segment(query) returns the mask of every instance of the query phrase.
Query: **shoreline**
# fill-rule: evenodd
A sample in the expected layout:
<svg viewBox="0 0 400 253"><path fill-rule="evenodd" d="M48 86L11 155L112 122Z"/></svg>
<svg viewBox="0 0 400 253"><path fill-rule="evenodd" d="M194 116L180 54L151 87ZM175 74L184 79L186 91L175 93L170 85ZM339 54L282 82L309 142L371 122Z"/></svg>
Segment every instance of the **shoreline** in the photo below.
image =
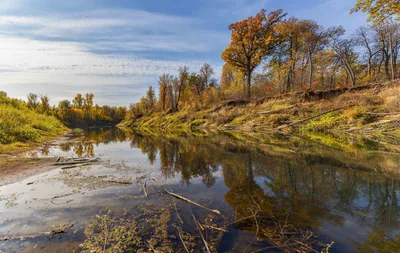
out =
<svg viewBox="0 0 400 253"><path fill-rule="evenodd" d="M56 157L39 157L33 156L29 157L29 153L37 150L42 147L54 145L58 143L64 139L68 134L72 132L71 130L48 140L41 142L25 143L23 147L18 149L18 148L13 149L8 152L0 152L0 186L16 182L28 177L36 174L40 172L51 170L56 167L51 165L56 161Z"/></svg>

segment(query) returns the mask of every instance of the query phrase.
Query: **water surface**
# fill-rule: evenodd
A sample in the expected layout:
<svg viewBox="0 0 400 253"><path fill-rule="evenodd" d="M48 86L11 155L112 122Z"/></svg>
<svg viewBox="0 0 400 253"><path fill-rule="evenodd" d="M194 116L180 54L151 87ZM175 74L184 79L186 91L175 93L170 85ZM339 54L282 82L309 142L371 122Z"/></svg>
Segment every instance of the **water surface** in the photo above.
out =
<svg viewBox="0 0 400 253"><path fill-rule="evenodd" d="M167 133L127 133L114 128L88 131L84 135L71 137L54 146L44 147L34 155L45 156L101 157L102 163L85 167L63 170L59 168L27 178L22 181L0 187L0 237L32 236L33 238L0 242L0 252L79 252L86 237L83 230L97 215L107 210L115 217L123 217L129 213L134 217L145 205L156 208L169 207L174 203L174 210L171 214L171 222L164 227L168 241L165 245L177 251L185 252L177 234L177 227L196 236L197 231L191 223L193 215L201 221L210 220L215 226L222 227L229 232L204 232L207 240L213 241L213 251L224 252L280 252L283 248L273 248L274 243L261 235L262 228L278 223L285 226L312 232L316 237L315 241L325 245L334 242L329 252L362 252L370 248L392 250L399 244L399 219L400 155L370 143L347 152L298 137L276 136L244 136L234 133L214 133L199 136ZM175 199L161 192L163 188L223 213L224 218L213 216L206 210ZM235 223L227 222L246 217L262 208L269 215L269 219ZM65 234L54 236L33 236L63 224L73 225ZM147 199L143 190L146 181Z"/></svg>

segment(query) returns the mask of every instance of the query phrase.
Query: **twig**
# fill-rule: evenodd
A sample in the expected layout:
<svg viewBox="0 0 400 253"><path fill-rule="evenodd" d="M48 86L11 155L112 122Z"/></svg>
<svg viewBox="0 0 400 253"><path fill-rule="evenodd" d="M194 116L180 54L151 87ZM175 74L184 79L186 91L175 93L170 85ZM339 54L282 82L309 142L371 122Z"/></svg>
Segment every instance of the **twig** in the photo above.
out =
<svg viewBox="0 0 400 253"><path fill-rule="evenodd" d="M185 243L181 235L181 228L179 227L177 227L179 237L186 251L186 252L190 253L190 252Z"/></svg>
<svg viewBox="0 0 400 253"><path fill-rule="evenodd" d="M146 191L146 180L143 185L143 187L144 197L147 198L148 196L147 192Z"/></svg>
<svg viewBox="0 0 400 253"><path fill-rule="evenodd" d="M184 223L180 215L179 214L179 213L176 206L176 202L174 200L174 206L177 216L177 217L181 223L182 225Z"/></svg>
<svg viewBox="0 0 400 253"><path fill-rule="evenodd" d="M229 231L225 229L212 226L207 225L203 225L203 227L214 230L216 230L224 232L229 232Z"/></svg>
<svg viewBox="0 0 400 253"><path fill-rule="evenodd" d="M208 253L212 253L211 252L209 248L208 244L204 238L203 234L199 226L199 223L193 214L192 214L194 221L199 232L204 245L205 245L205 247Z"/></svg>

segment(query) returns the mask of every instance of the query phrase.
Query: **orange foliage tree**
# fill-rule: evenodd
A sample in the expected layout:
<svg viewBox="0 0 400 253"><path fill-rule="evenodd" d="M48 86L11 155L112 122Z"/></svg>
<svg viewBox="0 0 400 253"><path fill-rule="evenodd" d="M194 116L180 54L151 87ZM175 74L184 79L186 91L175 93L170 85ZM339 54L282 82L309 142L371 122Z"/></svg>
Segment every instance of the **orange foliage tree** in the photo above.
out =
<svg viewBox="0 0 400 253"><path fill-rule="evenodd" d="M279 41L278 37L275 31L275 26L281 22L285 15L282 10L278 10L271 12L267 15L265 10L263 8L256 16L252 16L244 20L232 24L228 27L231 31L231 44L226 48L222 54L222 59L230 65L245 73L247 82L247 90L246 95L249 99L251 97L251 93L250 89L252 72L261 64L262 60L272 53Z"/></svg>

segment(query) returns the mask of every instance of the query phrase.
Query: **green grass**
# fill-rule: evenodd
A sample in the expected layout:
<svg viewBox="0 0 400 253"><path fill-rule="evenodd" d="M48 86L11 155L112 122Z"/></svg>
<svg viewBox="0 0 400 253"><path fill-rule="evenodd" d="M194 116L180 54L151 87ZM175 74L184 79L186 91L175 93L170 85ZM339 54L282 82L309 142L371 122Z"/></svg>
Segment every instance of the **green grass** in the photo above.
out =
<svg viewBox="0 0 400 253"><path fill-rule="evenodd" d="M66 131L67 129L61 122L54 117L38 113L34 110L28 109L24 102L14 99L9 98L3 94L0 94L0 152L4 153L5 152L26 149L30 142L40 142L48 140Z"/></svg>

